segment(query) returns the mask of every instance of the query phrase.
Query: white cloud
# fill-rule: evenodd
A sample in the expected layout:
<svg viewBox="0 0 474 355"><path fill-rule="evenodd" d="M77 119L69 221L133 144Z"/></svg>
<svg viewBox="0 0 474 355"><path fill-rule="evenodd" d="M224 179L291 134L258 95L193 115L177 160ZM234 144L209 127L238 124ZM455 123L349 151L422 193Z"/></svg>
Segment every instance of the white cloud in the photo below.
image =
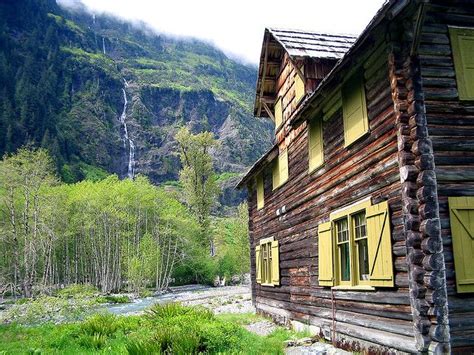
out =
<svg viewBox="0 0 474 355"><path fill-rule="evenodd" d="M238 57L250 63L258 63L264 27L273 27L344 33L359 34L365 27L383 3L383 0L363 0L359 1L349 0L303 0L298 2L278 0L267 1L251 0L227 1L202 0L79 0L94 12L105 12L126 19L144 21L157 31L179 36L191 36L211 42L231 56Z"/></svg>

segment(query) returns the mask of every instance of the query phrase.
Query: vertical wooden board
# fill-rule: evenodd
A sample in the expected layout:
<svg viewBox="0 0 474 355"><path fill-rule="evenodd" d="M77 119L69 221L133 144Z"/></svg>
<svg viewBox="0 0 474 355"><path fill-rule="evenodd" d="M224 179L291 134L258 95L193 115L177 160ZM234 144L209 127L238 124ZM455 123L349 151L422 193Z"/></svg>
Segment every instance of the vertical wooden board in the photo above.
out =
<svg viewBox="0 0 474 355"><path fill-rule="evenodd" d="M284 151L280 153L279 158L279 164L278 162L279 168L279 185L281 185L285 183L288 179L289 175L288 166L288 151L286 148Z"/></svg>
<svg viewBox="0 0 474 355"><path fill-rule="evenodd" d="M332 223L330 221L325 223L321 223L318 228L318 277L320 286L334 286L334 277L333 254L333 240L331 227Z"/></svg>
<svg viewBox="0 0 474 355"><path fill-rule="evenodd" d="M272 271L271 269L272 280L271 281L273 285L280 285L280 280L279 259L279 245L278 241L272 241L271 244L272 262L271 267Z"/></svg>
<svg viewBox="0 0 474 355"><path fill-rule="evenodd" d="M264 191L263 174L261 174L256 178L257 198L257 209L262 209L264 206Z"/></svg>
<svg viewBox="0 0 474 355"><path fill-rule="evenodd" d="M363 84L363 79L361 75L355 75L345 83L342 89L342 98L343 114L344 130L345 146L348 146L360 138L368 132L368 120L365 95L365 90Z"/></svg>
<svg viewBox="0 0 474 355"><path fill-rule="evenodd" d="M256 273L256 281L257 283L261 283L261 258L260 249L261 249L260 245L259 245L255 247L255 261Z"/></svg>
<svg viewBox="0 0 474 355"><path fill-rule="evenodd" d="M322 135L322 120L318 118L310 122L308 130L308 137L309 159L309 171L311 171L323 164L324 159Z"/></svg>
<svg viewBox="0 0 474 355"><path fill-rule="evenodd" d="M368 241L369 269L370 284L373 286L378 286L393 287L394 285L391 236L388 204L386 201L366 208L366 217Z"/></svg>
<svg viewBox="0 0 474 355"><path fill-rule="evenodd" d="M450 220L454 257L457 292L460 293L474 292L474 203L474 197L449 197L448 199L450 214Z"/></svg>

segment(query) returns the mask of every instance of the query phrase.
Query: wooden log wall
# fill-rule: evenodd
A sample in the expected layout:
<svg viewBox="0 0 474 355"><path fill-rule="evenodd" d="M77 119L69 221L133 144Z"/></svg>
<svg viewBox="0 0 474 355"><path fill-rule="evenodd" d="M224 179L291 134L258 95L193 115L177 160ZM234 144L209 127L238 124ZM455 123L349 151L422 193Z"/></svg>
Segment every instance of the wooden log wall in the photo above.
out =
<svg viewBox="0 0 474 355"><path fill-rule="evenodd" d="M336 62L336 60L327 60L315 58L306 58L303 60L290 60L289 54L285 53L282 59L279 72L275 86L276 98L282 97L282 108L283 112L282 119L283 124L276 134L277 138L277 142L283 142L288 134L288 128L289 119L293 114L298 106L299 102L296 98L295 79L298 74L295 65L301 71L305 78L305 92L309 93L313 91L321 81L330 71ZM287 146L283 143L281 149L283 149Z"/></svg>
<svg viewBox="0 0 474 355"><path fill-rule="evenodd" d="M277 133L277 142L283 141L287 132L287 125L288 119L296 109L298 103L296 99L296 91L295 78L298 74L296 69L295 64L301 69L303 63L293 63L287 53L285 53L280 64L280 69L275 86L276 98L281 97L282 117L282 124Z"/></svg>
<svg viewBox="0 0 474 355"><path fill-rule="evenodd" d="M449 313L450 336L453 351L458 350L474 349L474 294L460 294L456 293L455 274L448 204L448 196L474 196L474 104L470 102L462 102L458 98L454 64L452 56L448 25L474 28L474 7L472 1L431 1L422 31L419 53L429 135L433 146L436 177L438 184L439 213L446 271Z"/></svg>
<svg viewBox="0 0 474 355"><path fill-rule="evenodd" d="M280 286L272 287L263 286L253 283L253 296L258 310L285 321L296 320L319 327L321 334L331 334L334 329L338 339L346 337L356 341L363 340L379 347L389 347L408 352L416 352L409 291L409 281L405 239L402 216L402 207L395 117L388 72L388 55L384 43L370 49L379 56L367 59L364 69L370 133L348 148L344 148L342 111L340 107L323 124L324 166L308 174L308 155L307 128L303 129L289 145L289 181L276 190L272 192L271 170L266 170L264 175L265 207L257 212L255 189L250 188L249 200L252 280L255 280L255 247L260 239L272 236L280 242ZM374 291L360 291L332 290L318 285L318 241L317 228L320 223L328 221L330 212L357 201L370 195L374 204L388 200L390 210L395 282L395 288L378 288Z"/></svg>
<svg viewBox="0 0 474 355"><path fill-rule="evenodd" d="M400 172L402 187L402 203L406 237L411 300L413 312L413 321L418 352L449 353L450 348L444 255L442 251L436 177L434 169L434 157L430 137L428 133L424 98L418 58L410 54L414 36L413 21L403 21L402 36L395 36L389 60L393 99L395 108L398 139Z"/></svg>

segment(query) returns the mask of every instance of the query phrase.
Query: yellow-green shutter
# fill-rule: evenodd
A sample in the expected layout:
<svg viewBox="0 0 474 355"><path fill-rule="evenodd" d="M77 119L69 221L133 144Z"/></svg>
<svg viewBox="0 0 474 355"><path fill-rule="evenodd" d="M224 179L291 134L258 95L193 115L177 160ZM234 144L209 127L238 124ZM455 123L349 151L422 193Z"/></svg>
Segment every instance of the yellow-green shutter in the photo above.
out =
<svg viewBox="0 0 474 355"><path fill-rule="evenodd" d="M342 100L343 112L344 130L345 146L348 146L364 135L368 132L368 120L365 95L365 91L363 81L363 76L359 74L360 75L355 75L344 84L342 90Z"/></svg>
<svg viewBox="0 0 474 355"><path fill-rule="evenodd" d="M279 162L279 158L277 159L275 159L272 170L272 178L273 190L274 190L280 186L280 175Z"/></svg>
<svg viewBox="0 0 474 355"><path fill-rule="evenodd" d="M276 102L274 106L275 125L275 128L277 128L281 125L282 121L282 114L283 116L282 107L282 101L280 97Z"/></svg>
<svg viewBox="0 0 474 355"><path fill-rule="evenodd" d="M318 118L310 122L309 127L308 133L309 159L309 171L311 171L318 167L322 164L324 160L323 147L322 124L322 120Z"/></svg>
<svg viewBox="0 0 474 355"><path fill-rule="evenodd" d="M454 62L459 99L463 100L474 100L474 29L470 28L460 28L450 27L449 29L451 41L453 58Z"/></svg>
<svg viewBox="0 0 474 355"><path fill-rule="evenodd" d="M279 157L279 161L278 166L279 164L279 186L285 183L288 179L289 172L288 171L288 151L286 148L284 151L280 153Z"/></svg>
<svg viewBox="0 0 474 355"><path fill-rule="evenodd" d="M334 284L333 248L333 241L331 227L331 222L319 224L318 231L318 269L319 285L324 286L333 286Z"/></svg>
<svg viewBox="0 0 474 355"><path fill-rule="evenodd" d="M394 282L392 252L389 211L387 202L383 202L366 208L366 216L368 243L369 271L370 285L375 286L394 287Z"/></svg>
<svg viewBox="0 0 474 355"><path fill-rule="evenodd" d="M304 79L298 74L296 74L295 77L294 86L295 84L295 97L296 103L300 103L298 102L304 97L305 93L305 86Z"/></svg>
<svg viewBox="0 0 474 355"><path fill-rule="evenodd" d="M474 292L474 197L449 197L448 200L450 212L450 220L453 248L455 269L457 292L460 293Z"/></svg>
<svg viewBox="0 0 474 355"><path fill-rule="evenodd" d="M261 282L261 260L260 249L261 249L260 245L257 245L255 248L255 265L256 271L255 269L256 275L256 282L260 284Z"/></svg>
<svg viewBox="0 0 474 355"><path fill-rule="evenodd" d="M272 241L271 244L271 251L272 259L271 272L272 280L271 280L273 285L279 285L280 283L279 259L279 246L278 241Z"/></svg>
<svg viewBox="0 0 474 355"><path fill-rule="evenodd" d="M263 175L259 175L256 180L257 198L257 208L258 210L264 207L264 190Z"/></svg>

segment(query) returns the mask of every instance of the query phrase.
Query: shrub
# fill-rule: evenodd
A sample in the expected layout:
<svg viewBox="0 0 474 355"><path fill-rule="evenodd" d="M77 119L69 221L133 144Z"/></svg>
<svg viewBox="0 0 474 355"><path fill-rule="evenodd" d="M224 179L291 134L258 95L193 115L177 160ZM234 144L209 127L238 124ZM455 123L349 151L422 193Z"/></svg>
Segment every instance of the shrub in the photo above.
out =
<svg viewBox="0 0 474 355"><path fill-rule="evenodd" d="M102 314L98 314L94 315L86 320L81 324L81 329L83 333L93 336L99 334L99 335L110 336L114 334L120 327L117 316L107 313Z"/></svg>
<svg viewBox="0 0 474 355"><path fill-rule="evenodd" d="M179 303L175 302L163 304L156 304L149 308L146 313L149 320L156 321L165 321L171 319L176 319L181 316L187 316L191 318L197 318L203 320L212 320L214 317L212 311L202 307L190 307L184 306Z"/></svg>
<svg viewBox="0 0 474 355"><path fill-rule="evenodd" d="M93 286L89 284L73 284L68 286L63 289L58 290L56 293L57 296L65 298L79 298L90 297L98 293L98 290Z"/></svg>
<svg viewBox="0 0 474 355"><path fill-rule="evenodd" d="M20 324L36 324L51 321L60 322L76 320L89 312L96 304L89 299L76 298L72 299L68 299L60 297L43 296L36 299L32 299L23 304L15 304L0 314L0 323L5 323L16 322Z"/></svg>
<svg viewBox="0 0 474 355"><path fill-rule="evenodd" d="M83 334L79 337L78 342L82 347L86 348L90 348L98 350L103 348L106 346L107 342L107 336L106 336L102 334L96 334L92 335L88 334Z"/></svg>
<svg viewBox="0 0 474 355"><path fill-rule="evenodd" d="M136 340L129 340L125 345L126 351L127 349L128 354L133 355L143 355L162 354L160 345L154 341Z"/></svg>
<svg viewBox="0 0 474 355"><path fill-rule="evenodd" d="M96 298L97 303L108 303L117 304L128 303L130 302L130 298L128 296L124 295L119 295L121 296L115 295L108 295L104 296L101 296Z"/></svg>

